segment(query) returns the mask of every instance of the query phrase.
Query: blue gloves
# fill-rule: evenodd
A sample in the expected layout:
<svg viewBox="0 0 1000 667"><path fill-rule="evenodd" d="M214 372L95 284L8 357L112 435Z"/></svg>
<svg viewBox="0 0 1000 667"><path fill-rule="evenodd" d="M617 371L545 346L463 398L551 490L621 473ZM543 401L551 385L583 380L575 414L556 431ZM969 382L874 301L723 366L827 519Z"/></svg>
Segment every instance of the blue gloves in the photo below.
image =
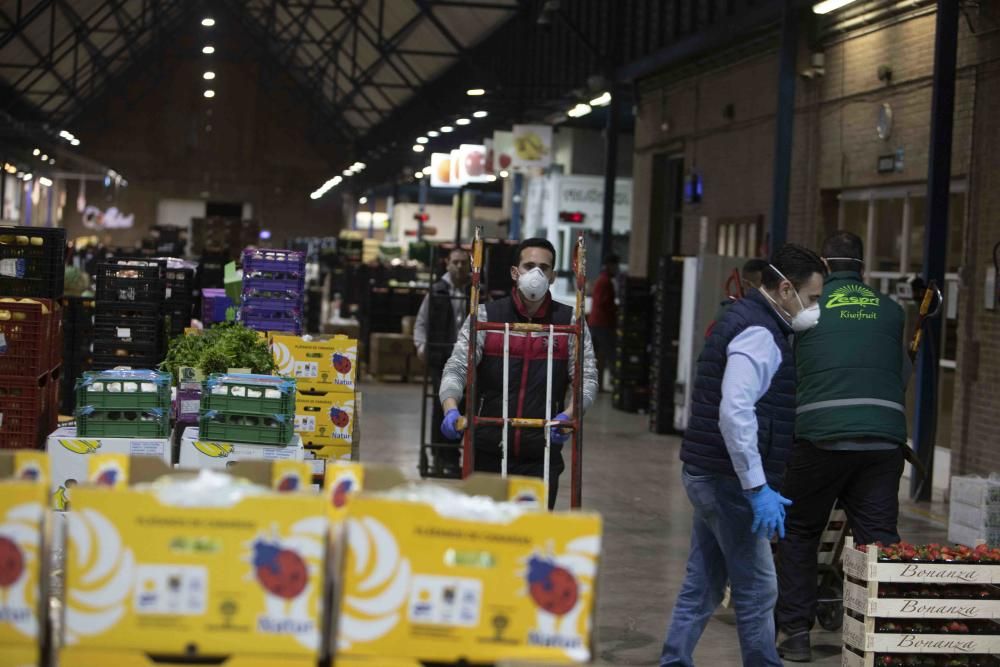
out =
<svg viewBox="0 0 1000 667"><path fill-rule="evenodd" d="M750 531L769 539L777 532L778 538L785 538L784 522L785 518L785 507L791 505L792 501L782 496L765 484L758 492L743 491L751 505L753 513L753 523Z"/></svg>
<svg viewBox="0 0 1000 667"><path fill-rule="evenodd" d="M572 432L564 432L559 426L552 426L550 439L552 444L563 444L569 440L571 436ZM558 414L554 419L558 421L570 421L570 417L563 412Z"/></svg>
<svg viewBox="0 0 1000 667"><path fill-rule="evenodd" d="M440 428L442 434L449 440L458 440L462 437L460 432L456 428L456 422L461 416L458 410L452 407L446 414Z"/></svg>

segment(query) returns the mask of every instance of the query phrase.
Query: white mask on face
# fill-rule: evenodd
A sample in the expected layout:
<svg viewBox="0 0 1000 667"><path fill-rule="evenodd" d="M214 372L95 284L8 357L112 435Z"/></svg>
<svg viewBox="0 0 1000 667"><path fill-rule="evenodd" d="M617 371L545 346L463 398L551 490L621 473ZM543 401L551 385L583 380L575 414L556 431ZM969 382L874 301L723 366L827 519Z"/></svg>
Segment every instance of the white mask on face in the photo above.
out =
<svg viewBox="0 0 1000 667"><path fill-rule="evenodd" d="M528 271L519 275L517 283L519 289L527 299L534 302L539 301L543 298L548 291L549 287L549 282L543 271L540 268L536 267Z"/></svg>
<svg viewBox="0 0 1000 667"><path fill-rule="evenodd" d="M796 289L795 292L796 298L799 302L801 309L796 315L792 316L771 297L765 290L761 289L761 291L770 301L783 310L791 317L790 325L793 330L798 333L806 331L818 325L821 313L818 303L806 308ZM775 266L769 265L783 280L788 280Z"/></svg>

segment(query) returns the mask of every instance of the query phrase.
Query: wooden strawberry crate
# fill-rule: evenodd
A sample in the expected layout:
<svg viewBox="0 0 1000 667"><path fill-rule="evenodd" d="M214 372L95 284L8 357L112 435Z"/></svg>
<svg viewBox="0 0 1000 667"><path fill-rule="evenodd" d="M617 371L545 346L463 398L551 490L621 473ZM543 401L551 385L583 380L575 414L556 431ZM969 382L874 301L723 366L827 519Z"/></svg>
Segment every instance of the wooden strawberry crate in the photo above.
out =
<svg viewBox="0 0 1000 667"><path fill-rule="evenodd" d="M932 653L955 654L993 654L1000 653L1000 634L991 634L912 632L876 632L877 619L869 616L861 620L845 612L842 632L844 644L859 650L880 653Z"/></svg>
<svg viewBox="0 0 1000 667"><path fill-rule="evenodd" d="M952 584L1000 584L1000 564L988 563L956 562L943 563L931 562L879 561L876 548L865 552L855 548L846 548L843 555L843 570L846 575L862 581Z"/></svg>
<svg viewBox="0 0 1000 667"><path fill-rule="evenodd" d="M872 652L861 651L845 646L842 653L841 667L876 667L905 665L908 663L898 660L901 654L883 654ZM1000 664L1000 659L996 656L977 654L962 656L954 656L950 654L920 654L928 659L925 665L936 667L940 665L956 665L973 667L992 667Z"/></svg>
<svg viewBox="0 0 1000 667"><path fill-rule="evenodd" d="M844 607L861 615L874 617L948 619L1000 619L1000 589L990 586L989 597L984 599L910 597L879 597L880 586L887 586L876 581L859 584L846 579L844 583Z"/></svg>

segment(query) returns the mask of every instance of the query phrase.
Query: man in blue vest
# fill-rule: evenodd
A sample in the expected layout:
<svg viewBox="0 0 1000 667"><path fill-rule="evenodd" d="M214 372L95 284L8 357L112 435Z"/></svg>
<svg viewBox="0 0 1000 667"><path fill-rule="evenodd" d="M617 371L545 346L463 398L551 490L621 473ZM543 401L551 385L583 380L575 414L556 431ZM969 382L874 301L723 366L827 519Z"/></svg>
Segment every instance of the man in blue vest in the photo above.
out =
<svg viewBox="0 0 1000 667"><path fill-rule="evenodd" d="M817 601L817 547L835 501L842 503L857 543L897 543L898 487L903 467L907 434L904 392L911 364L904 350L904 310L887 296L872 289L862 281L863 245L859 236L840 230L826 240L821 251L830 270L820 302L822 313L819 326L796 339L797 399L795 430L796 442L791 456L782 493L793 502L786 517L787 538L778 544L779 601L777 607L779 654L788 661L811 661L809 631L815 618Z"/></svg>
<svg viewBox="0 0 1000 667"><path fill-rule="evenodd" d="M781 666L774 640L774 606L778 592L770 545L772 534L783 538L785 509L790 503L778 493L792 444L795 415L795 370L790 339L816 325L824 268L817 254L791 243L779 249L763 273L763 284L729 307L713 329L698 360L690 417L681 448L682 480L694 510L691 544L685 579L676 602L660 661L661 667L688 667L693 665L693 652L703 630L722 599L727 579L730 584L744 666Z"/></svg>

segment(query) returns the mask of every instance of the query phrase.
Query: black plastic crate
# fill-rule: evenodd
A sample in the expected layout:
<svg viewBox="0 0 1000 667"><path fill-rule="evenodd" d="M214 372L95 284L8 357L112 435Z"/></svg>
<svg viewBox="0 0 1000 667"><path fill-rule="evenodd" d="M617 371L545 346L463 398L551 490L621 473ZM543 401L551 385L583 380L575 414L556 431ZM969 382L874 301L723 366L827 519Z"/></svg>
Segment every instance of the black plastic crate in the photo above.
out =
<svg viewBox="0 0 1000 667"><path fill-rule="evenodd" d="M191 300L193 299L197 288L195 270L191 268L173 268L167 267L165 270L165 276L167 292L166 298L168 302Z"/></svg>
<svg viewBox="0 0 1000 667"><path fill-rule="evenodd" d="M126 322L134 319L142 321L153 320L159 320L161 316L161 307L156 303L132 302L98 301L94 321L95 326L100 322L104 323L113 322Z"/></svg>
<svg viewBox="0 0 1000 667"><path fill-rule="evenodd" d="M134 352L127 352L119 350L111 353L96 351L97 346L95 342L95 352L92 358L91 370L105 370L121 366L130 367L134 369L143 369L156 368L162 361L165 355L163 353L153 354Z"/></svg>
<svg viewBox="0 0 1000 667"><path fill-rule="evenodd" d="M160 320L147 321L134 319L127 322L104 323L100 322L95 324L94 335L94 350L103 349L108 346L120 346L125 345L128 349L155 352L163 347L164 323Z"/></svg>
<svg viewBox="0 0 1000 667"><path fill-rule="evenodd" d="M66 230L59 228L12 227L0 227L0 294L13 297L32 297L58 299L63 295L66 245Z"/></svg>
<svg viewBox="0 0 1000 667"><path fill-rule="evenodd" d="M99 302L123 302L157 304L161 303L165 297L166 284L163 263L155 260L136 260L132 259L100 264L97 270L97 290L96 297Z"/></svg>

